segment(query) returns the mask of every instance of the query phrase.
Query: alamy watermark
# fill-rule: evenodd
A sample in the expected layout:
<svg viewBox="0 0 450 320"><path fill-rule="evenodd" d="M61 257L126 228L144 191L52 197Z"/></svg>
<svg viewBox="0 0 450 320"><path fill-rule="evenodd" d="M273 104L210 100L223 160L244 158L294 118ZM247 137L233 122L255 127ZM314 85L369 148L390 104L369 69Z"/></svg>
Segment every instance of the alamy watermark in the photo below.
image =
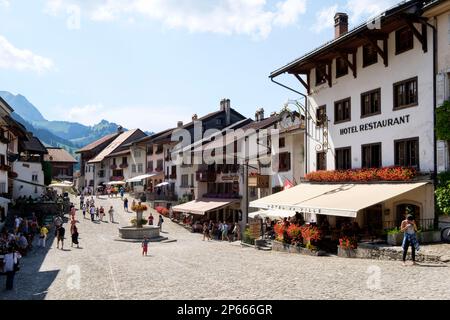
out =
<svg viewBox="0 0 450 320"><path fill-rule="evenodd" d="M242 129L228 129L224 130L212 129L204 130L202 121L194 121L193 129L189 130L183 128L175 129L171 136L171 141L176 144L172 149L170 154L173 165L241 165L246 164L256 166L261 165L276 171L279 166L280 144L280 129L274 128L256 130L252 128ZM287 126L296 124L292 119L292 124L286 124L286 119L283 124Z"/></svg>

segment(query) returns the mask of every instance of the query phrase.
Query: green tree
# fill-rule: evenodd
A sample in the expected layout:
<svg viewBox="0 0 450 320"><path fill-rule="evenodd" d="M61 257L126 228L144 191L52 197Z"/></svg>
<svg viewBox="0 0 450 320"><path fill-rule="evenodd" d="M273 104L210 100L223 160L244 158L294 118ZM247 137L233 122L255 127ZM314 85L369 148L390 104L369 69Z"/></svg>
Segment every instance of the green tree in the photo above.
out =
<svg viewBox="0 0 450 320"><path fill-rule="evenodd" d="M436 203L439 210L441 214L450 215L450 172L439 174L438 179L438 186L436 189ZM450 102L446 100L443 105L437 108L436 113L436 134L438 139L441 140L446 141L450 148ZM450 149L449 150L449 158L450 156Z"/></svg>
<svg viewBox="0 0 450 320"><path fill-rule="evenodd" d="M52 166L50 162L44 161L42 164L42 166L44 174L44 184L48 186L49 185L52 183Z"/></svg>
<svg viewBox="0 0 450 320"><path fill-rule="evenodd" d="M441 214L450 215L450 172L445 172L438 175L438 185L435 192L436 192L436 204L439 210L440 215Z"/></svg>
<svg viewBox="0 0 450 320"><path fill-rule="evenodd" d="M444 104L436 109L436 130L437 138L440 140L447 141L448 144L450 148L450 102L445 100ZM449 151L449 156L450 154L450 149Z"/></svg>

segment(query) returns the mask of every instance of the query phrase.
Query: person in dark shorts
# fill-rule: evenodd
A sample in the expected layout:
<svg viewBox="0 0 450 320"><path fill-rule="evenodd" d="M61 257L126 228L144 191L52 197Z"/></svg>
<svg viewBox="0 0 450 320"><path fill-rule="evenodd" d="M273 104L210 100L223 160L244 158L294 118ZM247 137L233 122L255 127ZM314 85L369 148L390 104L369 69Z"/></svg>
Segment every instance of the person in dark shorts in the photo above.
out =
<svg viewBox="0 0 450 320"><path fill-rule="evenodd" d="M74 244L76 244L78 249L79 247L78 235L79 236L78 230L75 224L71 227L72 244L72 248Z"/></svg>
<svg viewBox="0 0 450 320"><path fill-rule="evenodd" d="M63 250L64 239L65 233L65 229L61 224L56 231L57 241L57 247L59 250L59 244L61 241L61 250Z"/></svg>

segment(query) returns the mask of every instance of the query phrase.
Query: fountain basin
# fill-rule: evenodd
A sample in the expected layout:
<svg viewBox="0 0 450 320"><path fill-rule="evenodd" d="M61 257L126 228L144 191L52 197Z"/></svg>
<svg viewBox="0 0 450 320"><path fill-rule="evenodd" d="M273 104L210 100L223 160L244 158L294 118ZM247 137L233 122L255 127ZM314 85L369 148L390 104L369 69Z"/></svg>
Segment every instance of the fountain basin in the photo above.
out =
<svg viewBox="0 0 450 320"><path fill-rule="evenodd" d="M160 227L156 226L143 226L142 228L138 228L131 226L128 226L124 227L120 227L119 230L119 237L123 239L144 239L144 237L151 239L159 238L160 236Z"/></svg>

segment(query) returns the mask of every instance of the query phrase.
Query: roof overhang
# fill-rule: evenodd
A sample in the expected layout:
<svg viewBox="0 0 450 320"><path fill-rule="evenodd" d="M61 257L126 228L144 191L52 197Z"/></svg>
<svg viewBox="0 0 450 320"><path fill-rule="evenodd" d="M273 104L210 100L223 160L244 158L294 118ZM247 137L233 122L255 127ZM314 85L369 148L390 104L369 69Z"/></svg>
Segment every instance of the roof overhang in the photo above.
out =
<svg viewBox="0 0 450 320"><path fill-rule="evenodd" d="M343 55L354 53L357 48L363 45L368 44L374 41L387 39L389 33L407 25L406 20L408 19L414 22L423 22L427 18L420 17L422 5L422 1L413 0L396 6L386 11L377 17L360 25L341 36L312 51L288 64L274 71L270 74L269 78L273 79L285 73L300 75L301 74L308 74L310 70L318 64L326 64ZM380 28L374 28L373 23L377 18L380 23Z"/></svg>

